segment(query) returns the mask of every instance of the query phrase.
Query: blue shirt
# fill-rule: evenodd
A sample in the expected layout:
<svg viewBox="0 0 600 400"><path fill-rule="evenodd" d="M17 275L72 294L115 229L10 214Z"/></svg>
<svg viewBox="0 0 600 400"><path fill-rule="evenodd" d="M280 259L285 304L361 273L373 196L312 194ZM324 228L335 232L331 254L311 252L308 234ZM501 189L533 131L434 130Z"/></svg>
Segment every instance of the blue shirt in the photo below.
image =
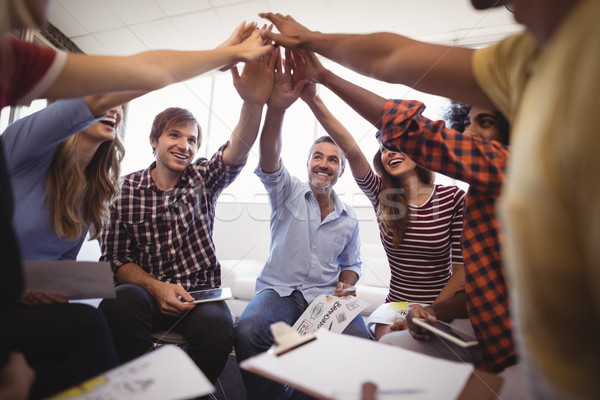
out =
<svg viewBox="0 0 600 400"><path fill-rule="evenodd" d="M268 288L273 289L281 296L288 296L295 290L300 290L309 304L319 295L334 293L341 271L350 270L360 275L361 271L359 230L356 216L353 209L344 203L332 192L335 203L334 210L321 222L320 207L312 192L309 184L291 176L283 164L279 171L271 174L264 173L259 167L254 171L267 190L271 207L271 217L270 221L271 241L269 258L256 282L256 292L259 293Z"/></svg>
<svg viewBox="0 0 600 400"><path fill-rule="evenodd" d="M17 121L8 127L0 137L4 148L7 166L12 186L14 204L13 225L20 247L22 259L41 259L46 260L75 259L86 235L71 241L59 236L55 232L46 195L46 185L50 167L57 145L70 136L84 130L90 125L101 119L93 116L83 98L58 101L38 112Z"/></svg>

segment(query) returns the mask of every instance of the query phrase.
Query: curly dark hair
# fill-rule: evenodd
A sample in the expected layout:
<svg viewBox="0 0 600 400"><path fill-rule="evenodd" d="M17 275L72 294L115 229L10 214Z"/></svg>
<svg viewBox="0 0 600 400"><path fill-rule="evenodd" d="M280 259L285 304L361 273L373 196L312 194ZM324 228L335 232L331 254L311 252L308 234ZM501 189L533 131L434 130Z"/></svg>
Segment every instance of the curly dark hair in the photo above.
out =
<svg viewBox="0 0 600 400"><path fill-rule="evenodd" d="M449 106L445 109L444 113L443 118L449 128L460 132L464 132L466 126L465 122L467 118L471 108L471 106L457 101L451 100Z"/></svg>
<svg viewBox="0 0 600 400"><path fill-rule="evenodd" d="M466 121L472 106L454 100L450 100L450 105L445 110L443 118L449 128L463 133L466 128ZM494 114L496 118L500 135L499 142L505 145L509 145L509 123L502 113L500 111L496 110Z"/></svg>

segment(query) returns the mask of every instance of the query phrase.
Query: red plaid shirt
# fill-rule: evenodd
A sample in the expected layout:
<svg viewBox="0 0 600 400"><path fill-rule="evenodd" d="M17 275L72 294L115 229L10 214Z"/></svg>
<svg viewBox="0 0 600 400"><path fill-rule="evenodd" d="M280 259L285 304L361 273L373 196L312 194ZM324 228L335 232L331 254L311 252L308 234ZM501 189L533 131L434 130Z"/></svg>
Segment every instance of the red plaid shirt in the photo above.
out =
<svg viewBox="0 0 600 400"><path fill-rule="evenodd" d="M385 146L405 153L418 164L469 184L464 215L462 245L466 276L465 288L468 313L483 352L483 363L480 367L490 371L497 372L517 362L511 332L508 294L500 254L503 239L495 212L495 202L500 194L505 178L505 170L509 153L508 148L495 141L488 141L468 136L447 128L442 121L432 121L420 115L426 107L418 101L390 100L386 103L382 131L382 141Z"/></svg>
<svg viewBox="0 0 600 400"><path fill-rule="evenodd" d="M125 177L120 194L110 208L110 220L104 228L102 235L102 260L111 262L114 273L121 266L127 263L134 263L159 280L182 285L186 290L205 287L219 287L221 283L220 266L216 258L212 235L217 197L238 175L244 165L232 167L225 165L222 159L224 144L210 160L201 157L187 168L178 184L171 191L161 191L151 178L150 171L156 166L155 162L147 169L132 173Z"/></svg>

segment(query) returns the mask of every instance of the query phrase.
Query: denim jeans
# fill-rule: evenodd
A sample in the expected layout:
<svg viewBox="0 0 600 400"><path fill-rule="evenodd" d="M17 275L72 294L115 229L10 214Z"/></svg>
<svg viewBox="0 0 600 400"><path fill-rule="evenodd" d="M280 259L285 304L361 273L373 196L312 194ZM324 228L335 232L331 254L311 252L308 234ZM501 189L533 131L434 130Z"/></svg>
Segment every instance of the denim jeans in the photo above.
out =
<svg viewBox="0 0 600 400"><path fill-rule="evenodd" d="M276 322L282 321L292 326L306 309L308 305L301 292L296 290L291 295L282 297L272 289L268 289L259 293L246 307L242 315L235 326L235 349L238 362L268 350L274 342L270 329L270 325ZM286 399L290 394L288 389L287 393L285 386L247 371L241 371L249 400L268 400ZM343 333L364 338L370 338L369 334L361 315L358 315L346 328ZM295 392L291 397L295 399L306 397Z"/></svg>
<svg viewBox="0 0 600 400"><path fill-rule="evenodd" d="M153 341L150 335L154 332L171 328L182 335L188 343L187 353L208 378L211 382L215 382L224 368L233 345L233 325L230 311L224 301L204 303L198 304L180 319L168 316L161 313L155 300L147 291L137 285L123 284L116 287L117 299L104 299L99 307L104 313L114 337L117 352L122 362L126 362L143 354L153 347Z"/></svg>

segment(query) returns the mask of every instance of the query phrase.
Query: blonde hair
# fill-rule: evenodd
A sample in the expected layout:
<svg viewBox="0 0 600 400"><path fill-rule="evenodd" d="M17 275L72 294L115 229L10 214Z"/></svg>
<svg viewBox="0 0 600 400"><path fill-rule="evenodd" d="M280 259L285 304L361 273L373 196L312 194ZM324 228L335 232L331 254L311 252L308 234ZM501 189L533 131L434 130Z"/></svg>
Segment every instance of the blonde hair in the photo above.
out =
<svg viewBox="0 0 600 400"><path fill-rule="evenodd" d="M79 166L79 159L77 148L78 135L74 135L62 142L57 146L50 170L46 191L55 231L60 236L72 240L84 235L90 225L90 238L95 239L99 235L103 221L108 217L108 205L117 192L120 169L120 163L124 155L124 148L118 137L111 141L102 142L91 161L84 172Z"/></svg>

